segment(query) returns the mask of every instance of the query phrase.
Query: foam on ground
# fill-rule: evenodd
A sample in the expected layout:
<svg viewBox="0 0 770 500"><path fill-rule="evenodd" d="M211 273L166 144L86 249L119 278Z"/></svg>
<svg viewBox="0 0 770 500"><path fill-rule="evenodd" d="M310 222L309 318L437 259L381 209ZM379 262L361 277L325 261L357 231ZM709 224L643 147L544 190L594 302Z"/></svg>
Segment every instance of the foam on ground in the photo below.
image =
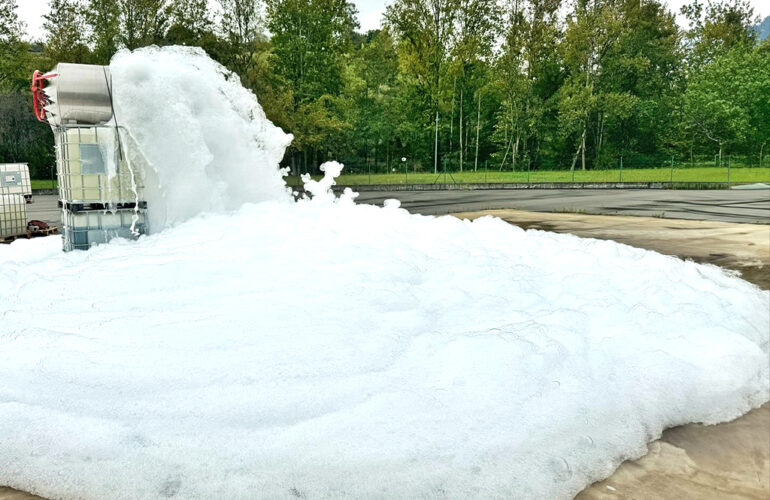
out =
<svg viewBox="0 0 770 500"><path fill-rule="evenodd" d="M238 158L261 158L285 139L265 125L266 133L219 130L197 122L189 101L152 126L157 134L130 129L164 182L157 192L169 229L134 242L117 240L85 252L61 253L58 238L22 240L0 248L0 483L53 498L569 498L592 481L608 476L623 459L640 456L664 428L690 422L715 423L732 419L770 399L770 294L722 270L611 242L516 228L491 216L471 221L410 215L393 202L384 207L353 204L351 192L338 201L327 191L342 165L327 164L327 178L306 184L313 198L295 203L285 194L275 162L251 164L253 180L265 179L262 192L231 185L241 162L199 165L186 177L183 169L201 150L194 137L202 138L210 150L244 152ZM161 100L164 86L137 54L120 56L136 70L124 85L144 85ZM210 77L221 69L179 49L140 51L151 61L181 57ZM201 188L217 176L224 184L216 197ZM204 116L227 115L233 102L226 99ZM202 198L203 208L192 206L177 188ZM191 121L188 128L170 128L185 116ZM245 95L224 80L222 91Z"/></svg>

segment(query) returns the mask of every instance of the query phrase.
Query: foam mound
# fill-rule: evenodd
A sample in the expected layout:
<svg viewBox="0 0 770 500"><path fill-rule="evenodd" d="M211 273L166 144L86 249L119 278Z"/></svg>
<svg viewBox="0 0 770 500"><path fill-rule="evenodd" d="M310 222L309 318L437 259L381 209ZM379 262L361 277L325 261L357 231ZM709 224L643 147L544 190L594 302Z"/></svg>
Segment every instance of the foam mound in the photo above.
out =
<svg viewBox="0 0 770 500"><path fill-rule="evenodd" d="M242 498L569 498L593 481L608 476L623 459L642 455L664 428L690 422L716 423L734 418L770 399L770 294L723 270L611 242L516 228L490 216L473 221L410 215L393 200L382 207L355 204L350 191L338 200L328 191L342 166L331 162L322 181L305 180L312 198L293 202L281 182L276 159L287 136L264 121L253 96L222 75L200 107L219 106L197 115L190 92L152 118L150 111L121 109L124 121L156 172L159 184L155 201L168 229L135 241L116 240L84 252L61 253L58 238L19 241L0 248L0 484L63 499ZM146 104L168 95L158 73L184 70L171 65L149 70L143 61L183 60L212 81L225 73L201 54L177 49L153 49L117 58L125 94L143 98L133 86L146 86ZM222 115L247 130L228 130L200 122ZM228 92L256 107L244 117L234 110ZM149 133L131 114L157 120ZM214 152L208 162L195 163L204 147ZM215 177L223 181L213 193L203 189ZM235 186L242 170L251 181ZM188 196L199 196L202 206L190 205Z"/></svg>

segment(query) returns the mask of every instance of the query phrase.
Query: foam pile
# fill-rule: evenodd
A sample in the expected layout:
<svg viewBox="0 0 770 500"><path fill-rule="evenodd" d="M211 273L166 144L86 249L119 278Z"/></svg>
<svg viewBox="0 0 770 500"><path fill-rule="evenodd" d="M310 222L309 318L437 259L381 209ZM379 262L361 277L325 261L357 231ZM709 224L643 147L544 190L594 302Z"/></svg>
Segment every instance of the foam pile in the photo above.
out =
<svg viewBox="0 0 770 500"><path fill-rule="evenodd" d="M205 184L218 175L224 183L213 198L198 185L179 187L201 195L212 213L227 209L224 192L257 197L231 212L194 215L174 186L191 154L203 149L189 137L203 137L207 149L229 159L228 149L265 160L283 138L273 129L226 132L199 122L191 103L182 104L175 119L188 118L185 128L162 137L131 128L163 181L158 193L173 227L134 242L117 240L85 252L61 253L58 238L23 240L0 248L0 483L53 498L570 498L592 481L608 476L623 459L640 456L664 428L690 422L715 423L732 419L770 399L770 294L722 270L611 242L516 228L491 216L473 221L411 215L392 202L383 207L353 204L351 193L337 200L327 192L342 165L326 164L326 179L306 183L314 198L293 203L282 186L268 184L278 174L276 163L256 165L267 184L261 193L231 185L233 173L200 163L193 178ZM131 82L153 82L156 76L135 71ZM147 92L161 92L161 82L147 86ZM224 162L231 169L247 168L238 162ZM154 132L168 128L159 120Z"/></svg>

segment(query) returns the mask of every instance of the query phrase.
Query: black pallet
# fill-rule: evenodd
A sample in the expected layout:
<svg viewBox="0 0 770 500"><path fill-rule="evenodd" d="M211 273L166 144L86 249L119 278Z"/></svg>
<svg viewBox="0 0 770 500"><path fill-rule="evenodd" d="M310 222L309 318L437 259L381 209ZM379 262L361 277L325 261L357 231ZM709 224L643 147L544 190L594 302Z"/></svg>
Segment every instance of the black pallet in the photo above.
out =
<svg viewBox="0 0 770 500"><path fill-rule="evenodd" d="M59 200L58 204L59 208L63 208L74 213L90 211L107 211L129 209L137 209L137 203L133 202L115 203L73 203ZM138 202L138 209L147 209L147 202L143 201Z"/></svg>

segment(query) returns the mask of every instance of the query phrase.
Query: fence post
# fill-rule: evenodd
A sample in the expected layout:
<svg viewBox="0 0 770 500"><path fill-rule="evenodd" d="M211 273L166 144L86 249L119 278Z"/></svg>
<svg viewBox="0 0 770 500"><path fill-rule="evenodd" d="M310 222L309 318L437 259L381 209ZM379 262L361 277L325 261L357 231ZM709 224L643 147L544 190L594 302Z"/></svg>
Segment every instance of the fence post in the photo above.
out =
<svg viewBox="0 0 770 500"><path fill-rule="evenodd" d="M530 184L530 163L528 158L526 158L527 162L527 184Z"/></svg>
<svg viewBox="0 0 770 500"><path fill-rule="evenodd" d="M368 180L369 185L371 185L371 165L367 162Z"/></svg>
<svg viewBox="0 0 770 500"><path fill-rule="evenodd" d="M621 154L620 159L620 165L619 178L619 182L622 183L623 164L623 157Z"/></svg>
<svg viewBox="0 0 770 500"><path fill-rule="evenodd" d="M730 184L730 178L731 160L731 155L728 155L728 163L727 174L727 178L728 188Z"/></svg>
<svg viewBox="0 0 770 500"><path fill-rule="evenodd" d="M673 177L674 159L674 155L672 155L670 161L670 183L673 184Z"/></svg>

